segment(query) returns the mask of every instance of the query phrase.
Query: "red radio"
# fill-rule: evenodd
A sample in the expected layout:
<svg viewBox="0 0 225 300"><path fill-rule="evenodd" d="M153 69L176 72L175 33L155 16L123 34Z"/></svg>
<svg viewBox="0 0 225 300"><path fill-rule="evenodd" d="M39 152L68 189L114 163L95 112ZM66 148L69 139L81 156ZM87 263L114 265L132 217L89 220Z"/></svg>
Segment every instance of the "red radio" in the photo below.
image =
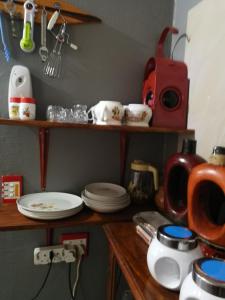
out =
<svg viewBox="0 0 225 300"><path fill-rule="evenodd" d="M149 59L146 65L144 79L142 94L143 103L148 104L151 108L153 113L152 120L152 126L159 127L167 127L183 129L187 128L188 99L189 83L187 68L185 63L164 57L163 50L163 45L168 33L171 32L177 35L178 29L171 27L166 27L161 34L156 51L156 56Z"/></svg>

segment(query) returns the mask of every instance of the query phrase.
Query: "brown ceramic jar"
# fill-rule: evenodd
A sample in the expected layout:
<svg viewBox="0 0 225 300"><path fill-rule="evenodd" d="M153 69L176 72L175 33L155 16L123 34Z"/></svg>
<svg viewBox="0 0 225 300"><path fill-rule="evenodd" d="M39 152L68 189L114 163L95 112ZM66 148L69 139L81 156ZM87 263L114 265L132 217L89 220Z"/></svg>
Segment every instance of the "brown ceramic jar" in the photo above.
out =
<svg viewBox="0 0 225 300"><path fill-rule="evenodd" d="M197 165L206 161L203 158L196 154L196 140L185 139L183 142L182 151L171 156L168 160L165 167L164 180L164 192L165 210L170 219L178 223L187 224L187 189L189 176L193 168Z"/></svg>
<svg viewBox="0 0 225 300"><path fill-rule="evenodd" d="M214 147L213 152L209 159L209 163L202 164L194 168L190 176L188 186L188 219L189 227L204 239L214 244L225 247L225 174L225 147Z"/></svg>

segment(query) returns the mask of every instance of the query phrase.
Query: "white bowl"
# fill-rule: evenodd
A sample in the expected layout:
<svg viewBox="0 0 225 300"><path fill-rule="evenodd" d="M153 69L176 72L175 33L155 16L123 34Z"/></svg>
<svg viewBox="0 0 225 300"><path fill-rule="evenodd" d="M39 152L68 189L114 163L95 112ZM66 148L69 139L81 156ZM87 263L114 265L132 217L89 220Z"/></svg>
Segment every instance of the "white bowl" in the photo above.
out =
<svg viewBox="0 0 225 300"><path fill-rule="evenodd" d="M130 200L130 196L127 194L126 193L126 197L120 198L122 199L118 201L115 201L113 197L111 200L103 201L102 200L100 201L93 199L89 198L86 194L85 191L82 191L81 196L83 200L91 204L92 205L96 205L100 207L100 206L105 207L120 207L127 204Z"/></svg>
<svg viewBox="0 0 225 300"><path fill-rule="evenodd" d="M102 202L98 202L94 200L90 199L85 195L84 190L81 194L81 196L84 201L85 205L92 209L93 210L98 212L107 213L115 212L121 210L130 205L130 198L128 197L127 201L122 203L123 204L118 205L112 204L111 205L109 204L106 205Z"/></svg>
<svg viewBox="0 0 225 300"><path fill-rule="evenodd" d="M126 196L127 192L125 188L119 185L110 183L103 183L99 182L101 183L92 183L88 185L85 186L85 195L89 198L95 200L101 200L105 201L110 200L113 198L117 198L124 197Z"/></svg>

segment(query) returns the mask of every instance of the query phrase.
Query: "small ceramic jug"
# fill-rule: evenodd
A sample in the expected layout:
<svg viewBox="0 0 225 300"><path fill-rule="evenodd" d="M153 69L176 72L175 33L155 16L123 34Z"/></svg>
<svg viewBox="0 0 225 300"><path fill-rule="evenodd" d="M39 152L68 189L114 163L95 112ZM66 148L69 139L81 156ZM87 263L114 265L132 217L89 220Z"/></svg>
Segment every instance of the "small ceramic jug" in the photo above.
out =
<svg viewBox="0 0 225 300"><path fill-rule="evenodd" d="M92 114L93 123L97 124L98 125L121 125L121 123L124 113L124 109L121 103L117 101L109 101L105 100L107 101L99 101L96 105L91 108L89 112L93 113Z"/></svg>

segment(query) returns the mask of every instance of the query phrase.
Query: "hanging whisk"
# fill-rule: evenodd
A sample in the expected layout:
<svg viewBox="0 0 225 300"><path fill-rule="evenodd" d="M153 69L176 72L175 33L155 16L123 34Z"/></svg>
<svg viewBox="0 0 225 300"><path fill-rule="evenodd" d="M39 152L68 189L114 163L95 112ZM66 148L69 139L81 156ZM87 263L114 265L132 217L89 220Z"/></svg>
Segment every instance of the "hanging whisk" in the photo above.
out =
<svg viewBox="0 0 225 300"><path fill-rule="evenodd" d="M57 9L54 13L50 19L48 24L47 29L51 31L52 35L55 37L56 41L53 49L44 67L44 75L45 75L52 78L59 78L60 76L61 71L62 51L62 47L65 42L68 45L74 50L77 50L78 48L77 46L69 41L69 35L66 31L66 23L64 18L61 14L60 11L60 7L57 7ZM58 17L62 17L63 23L60 28L58 34L55 34L53 30L52 30L57 21Z"/></svg>
<svg viewBox="0 0 225 300"><path fill-rule="evenodd" d="M59 78L61 71L62 50L62 47L65 41L65 35L66 25L64 22L61 26L59 31L57 35L56 36L56 41L53 49L44 67L44 75L55 78Z"/></svg>

